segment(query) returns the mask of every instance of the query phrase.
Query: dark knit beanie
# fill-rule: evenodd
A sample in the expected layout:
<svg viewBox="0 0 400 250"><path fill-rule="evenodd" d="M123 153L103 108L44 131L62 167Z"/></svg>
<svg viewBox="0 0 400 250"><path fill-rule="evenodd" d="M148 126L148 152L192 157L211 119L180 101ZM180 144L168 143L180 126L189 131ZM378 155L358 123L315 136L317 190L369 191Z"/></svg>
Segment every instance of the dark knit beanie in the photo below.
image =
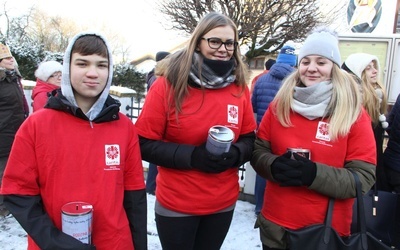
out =
<svg viewBox="0 0 400 250"><path fill-rule="evenodd" d="M156 62L157 62L163 59L170 54L169 52L161 51L159 52L157 52L156 57Z"/></svg>
<svg viewBox="0 0 400 250"><path fill-rule="evenodd" d="M276 60L272 59L268 59L265 63L265 69L268 70L272 67L272 65L276 63Z"/></svg>

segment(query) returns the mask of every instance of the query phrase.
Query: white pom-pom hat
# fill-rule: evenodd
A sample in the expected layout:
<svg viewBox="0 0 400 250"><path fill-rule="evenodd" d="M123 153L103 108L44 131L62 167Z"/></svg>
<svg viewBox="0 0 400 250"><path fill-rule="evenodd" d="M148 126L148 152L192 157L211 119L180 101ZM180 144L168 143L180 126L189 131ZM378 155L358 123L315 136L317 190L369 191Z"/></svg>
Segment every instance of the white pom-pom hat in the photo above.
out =
<svg viewBox="0 0 400 250"><path fill-rule="evenodd" d="M41 63L38 68L35 72L35 77L36 77L42 81L47 82L49 78L53 73L58 72L62 72L62 66L59 62L55 61L47 61Z"/></svg>

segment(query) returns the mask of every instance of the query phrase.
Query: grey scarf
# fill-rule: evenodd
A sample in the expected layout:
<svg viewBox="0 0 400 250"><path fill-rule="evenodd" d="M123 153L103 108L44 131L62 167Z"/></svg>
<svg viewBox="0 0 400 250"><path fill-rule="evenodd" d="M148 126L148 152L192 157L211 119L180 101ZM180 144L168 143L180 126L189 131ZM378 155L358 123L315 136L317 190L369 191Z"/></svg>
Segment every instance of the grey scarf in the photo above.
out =
<svg viewBox="0 0 400 250"><path fill-rule="evenodd" d="M328 112L327 108L331 99L332 95L332 86L331 81L326 81L307 87L294 87L294 99L292 105L292 109L296 112L310 120L312 120L326 116Z"/></svg>
<svg viewBox="0 0 400 250"><path fill-rule="evenodd" d="M208 89L217 89L225 87L234 82L236 76L232 74L235 68L234 63L225 74L219 75L215 73L213 69L212 69L204 63L201 64L201 78L200 75L200 67L199 67L202 57L198 53L194 53L193 57L193 61L191 66L191 70L189 76L195 83ZM221 63L225 63L222 60Z"/></svg>

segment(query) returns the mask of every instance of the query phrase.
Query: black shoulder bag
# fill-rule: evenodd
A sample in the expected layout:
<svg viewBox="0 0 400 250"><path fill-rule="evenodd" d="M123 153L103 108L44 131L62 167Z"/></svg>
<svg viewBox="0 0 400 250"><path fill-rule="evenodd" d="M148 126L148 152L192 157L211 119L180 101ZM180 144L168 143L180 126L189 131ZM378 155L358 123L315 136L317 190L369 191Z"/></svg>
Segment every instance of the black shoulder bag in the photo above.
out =
<svg viewBox="0 0 400 250"><path fill-rule="evenodd" d="M400 247L400 195L395 193L390 192L377 189L376 184L375 187L363 196L363 200L367 231L386 244L395 248L399 249ZM357 203L354 203L353 210L353 219L351 229L352 232L356 232L357 228Z"/></svg>
<svg viewBox="0 0 400 250"><path fill-rule="evenodd" d="M357 215L358 219L357 232L354 233L347 237L341 237L331 225L332 221L333 208L334 204L334 200L332 197L329 201L326 218L324 224L318 224L309 226L296 230L291 230L287 229L289 246L290 250L394 250L383 243L368 232L367 233L363 200L361 190L361 183L357 174L352 172L355 179L357 191L357 196L356 200L358 205Z"/></svg>

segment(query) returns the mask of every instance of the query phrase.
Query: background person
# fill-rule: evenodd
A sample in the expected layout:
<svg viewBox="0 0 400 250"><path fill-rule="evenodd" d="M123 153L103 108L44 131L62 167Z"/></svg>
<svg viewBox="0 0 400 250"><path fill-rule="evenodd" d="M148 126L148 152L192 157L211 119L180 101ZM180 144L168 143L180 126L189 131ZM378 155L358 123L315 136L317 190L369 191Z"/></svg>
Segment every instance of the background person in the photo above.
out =
<svg viewBox="0 0 400 250"><path fill-rule="evenodd" d="M36 79L36 84L32 91L32 97L31 95L32 101L33 112L38 111L36 110L42 109L47 102L49 93L55 89L60 88L61 84L61 78L62 66L59 62L55 61L47 61L40 64L35 72Z"/></svg>
<svg viewBox="0 0 400 250"><path fill-rule="evenodd" d="M192 249L219 250L229 229L235 205L239 194L238 167L250 159L254 141L256 125L252 110L249 91L246 82L247 67L241 60L240 52L237 47L238 35L237 29L233 21L226 16L212 11L201 19L191 37L187 47L165 58L161 63L168 63L168 67L153 84L146 98L145 103L136 123L140 137L141 151L143 159L158 165L155 211L156 226L163 250L188 250ZM228 152L216 156L209 153L205 147L210 127L220 125L228 127L234 132L235 136Z"/></svg>
<svg viewBox="0 0 400 250"><path fill-rule="evenodd" d="M29 109L24 94L21 82L21 76L18 70L16 62L9 49L6 45L0 43L0 186L2 181L4 170L6 166L10 151L14 140L15 134L22 123L29 114ZM0 217L8 216L10 213L3 203L3 196L0 194Z"/></svg>
<svg viewBox="0 0 400 250"><path fill-rule="evenodd" d="M264 115L258 129L251 164L258 174L268 179L263 207L255 226L259 228L263 249L289 249L285 229L299 229L307 226L324 222L329 198L335 198L335 207L332 222L334 229L342 236L349 236L352 217L353 198L357 195L352 171L359 175L363 192L367 192L375 182L375 174L376 152L371 120L362 106L362 101L357 84L352 76L340 69L341 64L337 36L325 27L316 30L307 37L298 55L298 69L286 79ZM310 160L295 153L292 160L291 154L286 152L288 148L301 148L310 150Z"/></svg>
<svg viewBox="0 0 400 250"><path fill-rule="evenodd" d="M387 128L387 132L389 136L387 146L384 152L384 167L390 189L394 191L398 194L400 194L400 95L399 95L392 109L388 116L389 127Z"/></svg>
<svg viewBox="0 0 400 250"><path fill-rule="evenodd" d="M270 103L274 98L280 87L284 78L286 78L289 74L293 72L297 62L294 45L290 44L285 44L281 49L277 57L275 65L274 63L267 74L263 75L256 81L254 90L251 98L253 110L256 116L257 126L260 124L262 118ZM256 176L255 189L255 212L257 216L260 212L263 204L265 187L266 185L266 179L257 174Z"/></svg>
<svg viewBox="0 0 400 250"><path fill-rule="evenodd" d="M44 109L31 115L18 130L6 169L1 189L7 207L28 234L28 249L96 249L128 249L142 250L147 249L147 213L146 196L142 162L138 137L133 123L128 117L119 112L120 103L109 95L113 72L113 64L111 51L104 37L96 33L80 33L71 39L64 56L61 90L53 91ZM92 242L88 245L62 232L61 212L63 205L76 201L86 202L93 206Z"/></svg>
<svg viewBox="0 0 400 250"><path fill-rule="evenodd" d="M150 163L149 163L146 181L146 192L152 195L155 195L156 183L156 177L158 173L157 166L156 164ZM147 91L149 91L151 86L156 79L157 77L156 72L156 68L160 61L170 54L169 52L161 51L160 51L156 53L156 66L147 74L146 79L147 87Z"/></svg>
<svg viewBox="0 0 400 250"><path fill-rule="evenodd" d="M264 71L253 78L251 83L250 94L252 94L253 93L255 84L258 79L259 78L263 75L267 74L272 66L276 63L276 60L272 59L269 59L265 62L264 67L265 67Z"/></svg>
<svg viewBox="0 0 400 250"><path fill-rule="evenodd" d="M361 88L362 97L363 101L363 105L370 117L371 117L376 145L377 155L377 165L376 172L377 178L376 185L379 190L390 190L383 167L383 149L384 129L388 126L385 115L387 112L387 99L385 90L383 86L379 81L379 71L380 67L378 58L374 55L363 53L355 53L348 56L342 66L342 68L358 77Z"/></svg>
<svg viewBox="0 0 400 250"><path fill-rule="evenodd" d="M390 191L400 194L400 94L389 114L387 119L389 126L386 130L389 136L386 148L383 155L384 170L387 178L387 182ZM398 209L396 213L396 218L394 218L396 227L395 232L396 235L393 240L393 244L398 247L400 246L400 212ZM398 199L397 203L397 207L400 207L400 202Z"/></svg>

